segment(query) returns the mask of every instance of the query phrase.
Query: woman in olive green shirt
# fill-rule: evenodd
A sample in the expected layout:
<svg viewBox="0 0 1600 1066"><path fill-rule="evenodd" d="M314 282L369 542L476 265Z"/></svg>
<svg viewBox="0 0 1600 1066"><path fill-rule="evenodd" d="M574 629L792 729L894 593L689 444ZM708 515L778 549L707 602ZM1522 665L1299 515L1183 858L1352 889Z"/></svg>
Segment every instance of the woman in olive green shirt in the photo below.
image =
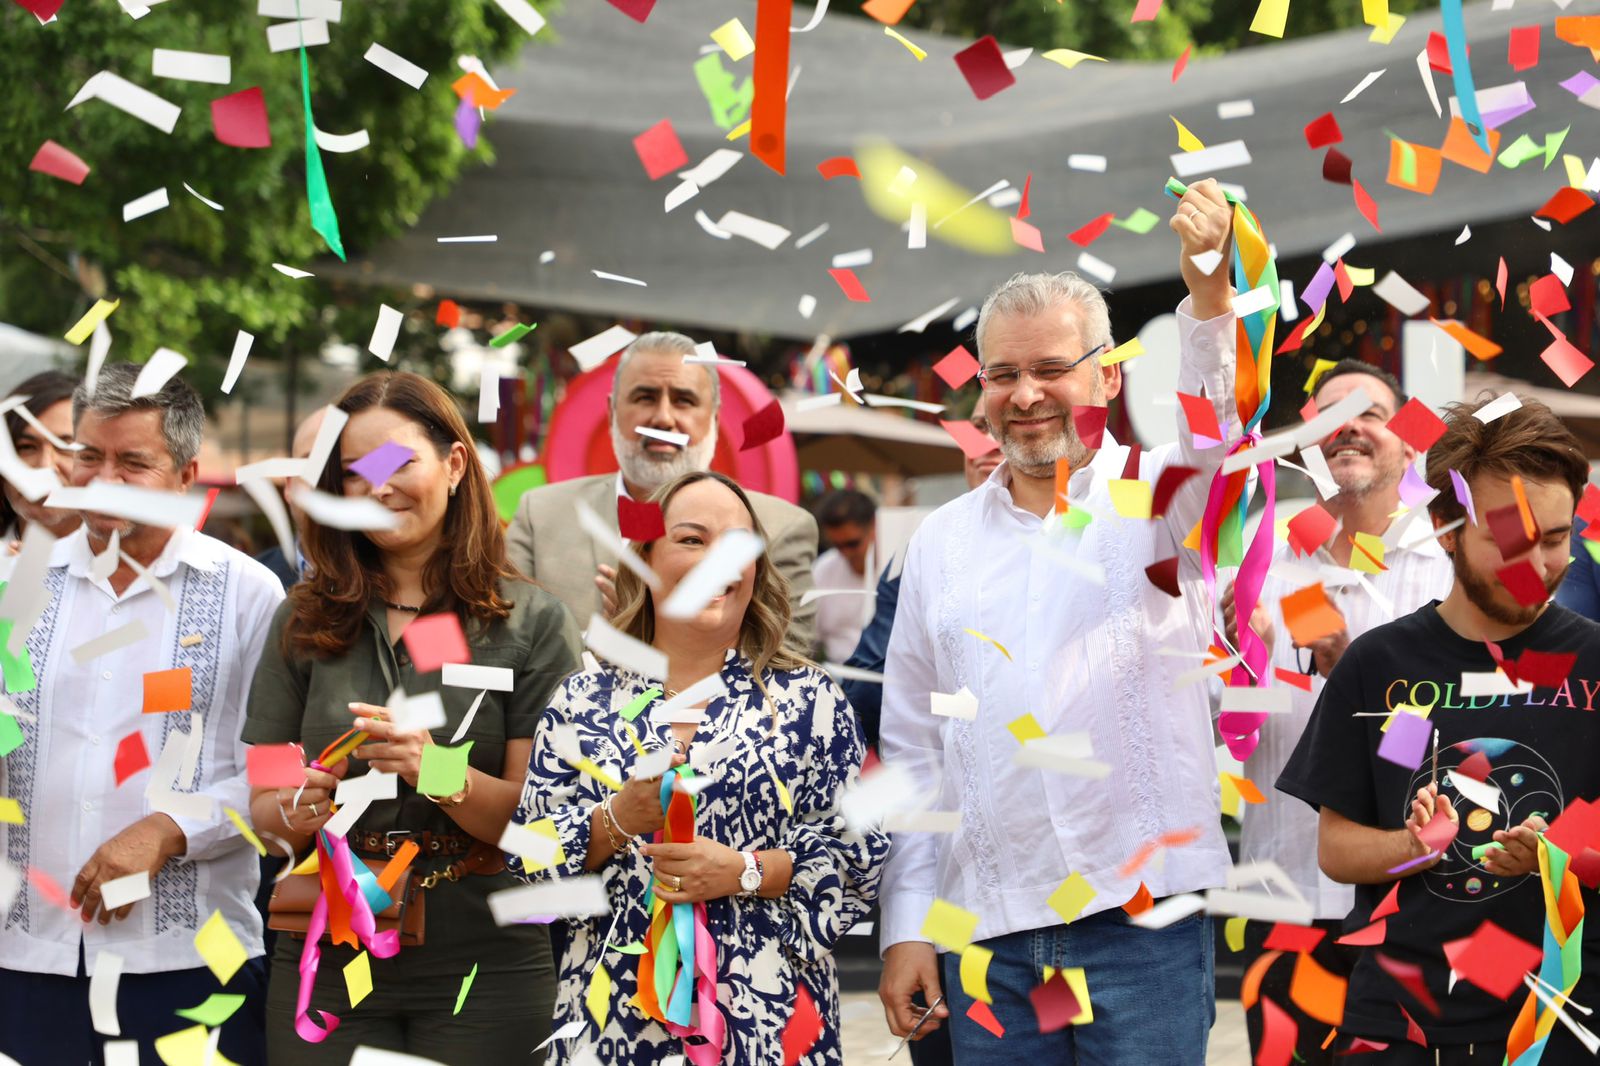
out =
<svg viewBox="0 0 1600 1066"><path fill-rule="evenodd" d="M356 856L388 856L409 839L422 849L413 866L419 875L436 874L425 896L425 941L384 960L369 955L372 992L352 1009L344 969L360 952L325 940L309 1009L337 1016L340 1024L319 1043L302 1041L294 1025L303 937L280 935L273 961L267 1011L270 1063L345 1063L358 1044L405 1052L444 1062L524 1061L548 1033L555 988L548 932L538 924L497 928L486 905L489 894L517 883L504 869L496 844L519 799L536 723L555 684L578 665L576 625L560 601L516 573L508 562L488 482L460 413L445 390L414 374L382 372L357 380L335 405L350 416L317 483L323 493L373 499L389 511L391 528L352 533L305 520L301 538L310 571L280 608L252 687L243 740L253 744L299 743L307 763L346 730L359 727L370 737L330 774L307 767L300 788L254 788L250 811L257 830L288 842L302 858L326 822L337 781L376 771L398 775L396 799L373 802L345 836ZM460 621L473 665L510 670L510 692L446 686L439 667L420 672L401 636L420 617L452 613ZM471 745L465 781L455 794L432 797L416 790L424 748L431 744ZM398 730L384 709L397 688L412 697L438 691L447 721L430 732ZM382 448L390 463L360 463Z"/></svg>

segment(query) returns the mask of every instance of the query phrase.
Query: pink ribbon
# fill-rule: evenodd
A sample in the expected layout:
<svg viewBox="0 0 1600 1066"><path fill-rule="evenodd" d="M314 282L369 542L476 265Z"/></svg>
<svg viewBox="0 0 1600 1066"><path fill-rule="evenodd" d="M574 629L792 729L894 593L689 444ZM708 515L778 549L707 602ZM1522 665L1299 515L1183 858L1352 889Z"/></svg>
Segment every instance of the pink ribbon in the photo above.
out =
<svg viewBox="0 0 1600 1066"><path fill-rule="evenodd" d="M682 1039L685 1056L695 1066L715 1066L722 1059L725 1041L725 1022L717 1002L716 961L716 944L708 930L706 907L703 901L694 904L695 969L697 973L696 1000L699 1012L695 1024L683 1027L668 1020L665 1025L671 1035ZM704 1043L690 1043L689 1036L704 1037Z"/></svg>
<svg viewBox="0 0 1600 1066"><path fill-rule="evenodd" d="M378 958L390 958L400 950L399 930L377 931L375 918L354 873L353 859L346 838L318 834L318 850L321 860L330 863L341 894L350 906L352 931L370 954ZM328 903L326 897L319 895L311 913L299 968L300 979L297 994L295 1029L300 1038L311 1043L320 1043L340 1025L339 1017L320 1010L315 1012L322 1020L322 1028L310 1018L310 1002L320 962L320 939L327 926Z"/></svg>

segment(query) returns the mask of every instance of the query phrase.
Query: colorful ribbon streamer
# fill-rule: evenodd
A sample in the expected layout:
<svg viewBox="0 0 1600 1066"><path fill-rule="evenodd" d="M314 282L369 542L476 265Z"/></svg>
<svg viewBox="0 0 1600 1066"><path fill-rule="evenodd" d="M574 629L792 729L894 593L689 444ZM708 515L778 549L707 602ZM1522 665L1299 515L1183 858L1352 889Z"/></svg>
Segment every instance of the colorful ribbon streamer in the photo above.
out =
<svg viewBox="0 0 1600 1066"><path fill-rule="evenodd" d="M717 1002L716 945L708 930L705 902L679 906L663 901L648 889L646 899L652 918L638 968L638 1004L647 1015L663 1023L670 1033L682 1040L685 1056L695 1066L715 1066L722 1058L725 1039L725 1022ZM666 817L663 829L654 834L656 843L688 843L694 841L695 797L672 787L680 774L687 776L692 772L687 766L670 769L662 778L660 798ZM692 1035L703 1039L691 1043ZM698 1018L691 1012L698 1005Z"/></svg>
<svg viewBox="0 0 1600 1066"><path fill-rule="evenodd" d="M1543 941L1543 958L1538 976L1548 987L1562 990L1558 1002L1565 1003L1581 977L1585 907L1578 879L1569 866L1569 856L1559 847L1550 843L1541 835L1538 841L1541 881L1545 904L1546 924ZM1550 1033L1559 1020L1557 1009L1541 1001L1531 989L1510 1032L1504 1066L1539 1066Z"/></svg>

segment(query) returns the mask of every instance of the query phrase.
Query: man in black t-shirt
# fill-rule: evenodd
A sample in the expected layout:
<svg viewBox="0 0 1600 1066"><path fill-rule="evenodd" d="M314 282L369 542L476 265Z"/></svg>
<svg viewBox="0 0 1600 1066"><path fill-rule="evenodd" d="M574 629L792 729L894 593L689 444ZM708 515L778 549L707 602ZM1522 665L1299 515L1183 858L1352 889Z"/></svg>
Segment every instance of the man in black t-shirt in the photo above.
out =
<svg viewBox="0 0 1600 1066"><path fill-rule="evenodd" d="M1428 450L1427 481L1439 493L1428 506L1456 575L1448 596L1356 639L1335 668L1276 787L1319 808L1319 863L1329 878L1357 885L1355 906L1344 926L1363 947L1349 984L1340 1036L1388 1046L1383 1063L1499 1063L1514 1019L1527 994L1521 974L1538 968L1545 927L1545 904L1539 875L1538 834L1574 801L1600 798L1600 626L1547 600L1567 570L1574 506L1589 474L1579 443L1545 405L1524 399L1520 408L1486 423L1473 416L1479 405L1452 405L1444 434ZM1600 909L1583 946L1585 976L1572 996L1583 1006L1600 1006ZM1571 1033L1557 1023L1542 1064L1590 1060ZM1485 921L1520 941L1462 960L1469 941L1499 935ZM1587 887L1581 897L1592 907L1600 898ZM1452 469L1469 491L1456 489Z"/></svg>

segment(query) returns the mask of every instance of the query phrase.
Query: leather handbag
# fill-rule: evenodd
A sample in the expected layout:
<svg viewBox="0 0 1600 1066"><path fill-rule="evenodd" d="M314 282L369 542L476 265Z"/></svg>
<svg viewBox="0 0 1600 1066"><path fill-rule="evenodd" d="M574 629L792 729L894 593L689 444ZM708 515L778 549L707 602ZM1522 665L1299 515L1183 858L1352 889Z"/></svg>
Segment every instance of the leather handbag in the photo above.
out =
<svg viewBox="0 0 1600 1066"><path fill-rule="evenodd" d="M276 883L268 905L268 929L290 933L300 938L306 936L312 911L323 889L319 873L290 874ZM407 869L390 893L391 905L375 915L377 931L399 929L401 946L417 946L424 943L425 913L425 879L418 877L414 869ZM376 877L388 863L388 858L355 856L366 864ZM324 932L323 943L331 941L331 932Z"/></svg>

